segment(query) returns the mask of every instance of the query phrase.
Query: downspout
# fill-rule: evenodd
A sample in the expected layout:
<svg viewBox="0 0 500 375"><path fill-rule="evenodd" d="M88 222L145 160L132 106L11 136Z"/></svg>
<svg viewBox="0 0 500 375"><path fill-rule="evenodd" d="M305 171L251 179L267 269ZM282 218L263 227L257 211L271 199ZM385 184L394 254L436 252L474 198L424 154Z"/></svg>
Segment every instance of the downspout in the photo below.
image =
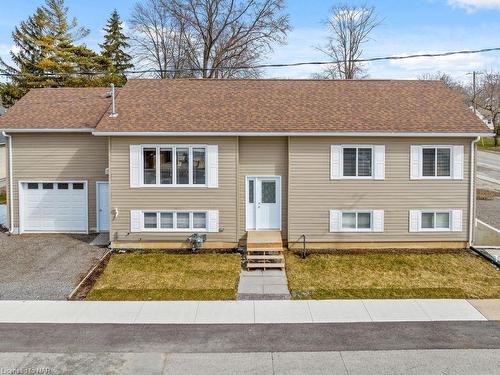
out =
<svg viewBox="0 0 500 375"><path fill-rule="evenodd" d="M475 163L476 143L480 140L479 136L472 141L471 142L471 146L470 151L471 155L470 174L470 187L469 218L469 237L468 246L471 247L473 240L473 232L475 224L474 220L475 206L474 197L475 199Z"/></svg>
<svg viewBox="0 0 500 375"><path fill-rule="evenodd" d="M14 221L13 194L13 185L12 158L12 136L8 135L3 130L2 135L9 140L9 147L8 145L9 152L8 156L9 162L9 176L8 174L9 182L9 199L8 203L9 207L9 215L10 219L9 232L11 234L13 233L14 225Z"/></svg>

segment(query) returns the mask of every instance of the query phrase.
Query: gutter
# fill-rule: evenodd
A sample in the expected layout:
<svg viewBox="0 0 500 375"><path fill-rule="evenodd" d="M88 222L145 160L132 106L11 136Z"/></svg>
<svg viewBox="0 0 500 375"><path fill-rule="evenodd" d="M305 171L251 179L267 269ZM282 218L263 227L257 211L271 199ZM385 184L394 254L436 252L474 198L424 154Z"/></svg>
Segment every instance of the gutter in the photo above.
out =
<svg viewBox="0 0 500 375"><path fill-rule="evenodd" d="M34 128L28 128L24 129L20 128L13 128L9 129L2 129L3 132L16 133L91 133L95 131L95 128L77 128L73 129L67 128L42 128L38 129Z"/></svg>
<svg viewBox="0 0 500 375"><path fill-rule="evenodd" d="M468 243L469 247L472 247L473 239L474 220L475 206L474 197L475 199L475 162L476 144L480 139L479 135L478 137L471 141L471 145L470 152L471 156L470 167L470 185L469 218L469 239Z"/></svg>
<svg viewBox="0 0 500 375"><path fill-rule="evenodd" d="M9 153L8 157L9 161L9 167L8 165L9 173L8 177L9 179L9 198L8 202L9 210L10 223L9 228L9 233L11 234L13 233L14 225L13 201L13 180L12 175L13 177L12 160L12 137L9 135L4 131L3 130L2 135L9 141L8 145Z"/></svg>
<svg viewBox="0 0 500 375"><path fill-rule="evenodd" d="M432 132L344 132L184 132L144 131L146 132L136 131L125 132L117 131L95 131L95 129L91 132L95 136L263 136L292 136L315 137L321 136L352 137L447 137L452 138L489 137L493 136L493 133L485 132L472 133Z"/></svg>

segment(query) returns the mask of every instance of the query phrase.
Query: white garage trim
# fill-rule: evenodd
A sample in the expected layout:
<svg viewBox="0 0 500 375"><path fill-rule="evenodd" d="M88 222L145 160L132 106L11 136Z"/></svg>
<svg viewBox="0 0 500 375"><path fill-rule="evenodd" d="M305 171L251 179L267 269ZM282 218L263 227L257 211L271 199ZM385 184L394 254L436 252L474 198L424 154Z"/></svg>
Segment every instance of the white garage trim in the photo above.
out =
<svg viewBox="0 0 500 375"><path fill-rule="evenodd" d="M88 202L88 196L89 192L87 180L39 180L32 179L28 180L23 180L18 182L18 191L19 201L18 205L19 221L19 233L62 233L89 234ZM47 183L54 183L52 184L65 183L71 184L74 183L84 183L85 199L85 229L82 231L37 231L25 230L25 224L24 209L23 211L25 197L24 196L24 190L23 185L28 183L36 183L40 184Z"/></svg>

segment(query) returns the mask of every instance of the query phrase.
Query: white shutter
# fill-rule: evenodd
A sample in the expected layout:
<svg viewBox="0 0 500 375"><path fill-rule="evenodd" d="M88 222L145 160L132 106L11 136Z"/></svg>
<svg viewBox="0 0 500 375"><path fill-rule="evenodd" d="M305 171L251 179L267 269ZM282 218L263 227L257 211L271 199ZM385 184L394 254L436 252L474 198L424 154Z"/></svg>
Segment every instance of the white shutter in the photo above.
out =
<svg viewBox="0 0 500 375"><path fill-rule="evenodd" d="M342 214L340 210L330 210L330 232L340 232L341 230L341 214Z"/></svg>
<svg viewBox="0 0 500 375"><path fill-rule="evenodd" d="M141 145L130 145L130 187L135 188L140 187L141 183Z"/></svg>
<svg viewBox="0 0 500 375"><path fill-rule="evenodd" d="M422 147L413 145L411 146L410 157L410 179L414 180L416 179L420 179L421 177L421 161Z"/></svg>
<svg viewBox="0 0 500 375"><path fill-rule="evenodd" d="M209 210L208 213L208 231L211 232L219 232L219 211L217 210Z"/></svg>
<svg viewBox="0 0 500 375"><path fill-rule="evenodd" d="M375 210L372 212L373 222L373 232L384 232L384 211L382 210Z"/></svg>
<svg viewBox="0 0 500 375"><path fill-rule="evenodd" d="M454 232L461 232L462 230L462 210L452 210L451 215L451 230Z"/></svg>
<svg viewBox="0 0 500 375"><path fill-rule="evenodd" d="M208 175L208 179L207 184L209 188L218 188L218 145L208 145L207 148L207 160L208 170L207 168Z"/></svg>
<svg viewBox="0 0 500 375"><path fill-rule="evenodd" d="M419 210L410 210L409 213L409 232L419 232L421 216L421 211Z"/></svg>
<svg viewBox="0 0 500 375"><path fill-rule="evenodd" d="M342 147L339 145L332 145L331 148L331 179L341 179L342 175L341 167Z"/></svg>
<svg viewBox="0 0 500 375"><path fill-rule="evenodd" d="M131 210L130 213L131 215L130 220L131 226L130 231L133 232L141 232L142 224L141 226L142 218L142 212L139 210Z"/></svg>
<svg viewBox="0 0 500 375"><path fill-rule="evenodd" d="M374 148L374 159L375 172L374 179L377 180L384 180L385 178L385 146L383 145L376 145Z"/></svg>
<svg viewBox="0 0 500 375"><path fill-rule="evenodd" d="M460 145L458 146L453 146L452 159L452 167L453 179L463 180L464 176L464 146Z"/></svg>

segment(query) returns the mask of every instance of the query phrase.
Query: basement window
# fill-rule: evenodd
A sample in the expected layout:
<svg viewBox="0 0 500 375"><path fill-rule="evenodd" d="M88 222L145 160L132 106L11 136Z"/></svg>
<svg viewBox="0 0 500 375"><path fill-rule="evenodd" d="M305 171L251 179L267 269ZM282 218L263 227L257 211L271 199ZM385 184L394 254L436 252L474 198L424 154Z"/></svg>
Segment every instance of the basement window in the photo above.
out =
<svg viewBox="0 0 500 375"><path fill-rule="evenodd" d="M176 232L182 232L205 231L207 230L208 226L207 220L208 216L206 211L143 211L143 231Z"/></svg>

